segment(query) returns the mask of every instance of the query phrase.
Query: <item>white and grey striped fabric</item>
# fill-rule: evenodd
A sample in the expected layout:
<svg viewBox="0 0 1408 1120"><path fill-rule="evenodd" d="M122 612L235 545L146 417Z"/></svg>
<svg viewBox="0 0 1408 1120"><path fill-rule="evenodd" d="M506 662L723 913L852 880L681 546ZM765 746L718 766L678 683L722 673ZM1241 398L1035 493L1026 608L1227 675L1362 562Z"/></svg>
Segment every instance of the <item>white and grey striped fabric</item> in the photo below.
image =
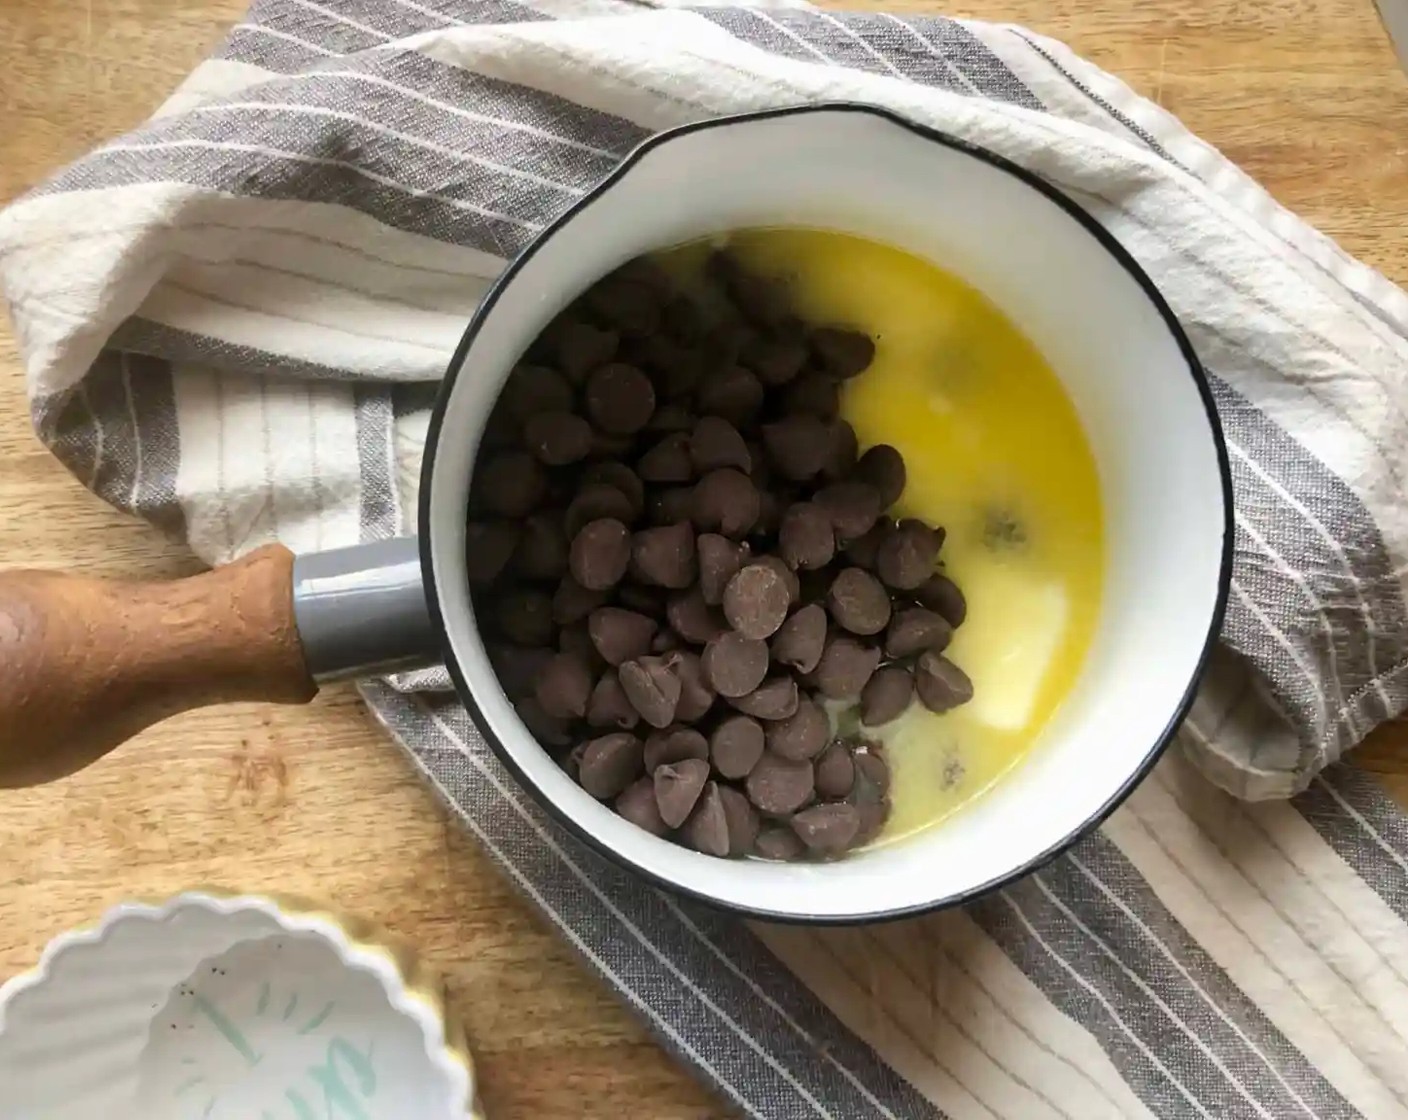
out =
<svg viewBox="0 0 1408 1120"><path fill-rule="evenodd" d="M305 551L410 531L428 403L475 300L509 257L650 131L715 114L828 97L872 101L991 148L1036 171L1089 209L1136 255L1177 310L1211 376L1230 444L1237 502L1237 565L1223 648L1179 745L1103 829L1046 870L963 910L879 928L819 931L747 925L647 889L581 848L514 787L436 674L363 686L367 702L510 876L634 1009L737 1110L759 1117L1070 1117L1408 1117L1408 817L1339 756L1408 701L1408 618L1401 574L1408 566L1408 297L1307 228L1166 114L1057 44L1015 28L794 7L672 8L605 0L261 0L149 124L100 148L0 215L0 278L21 343L39 432L81 481L108 500L178 533L213 564L274 538Z"/></svg>

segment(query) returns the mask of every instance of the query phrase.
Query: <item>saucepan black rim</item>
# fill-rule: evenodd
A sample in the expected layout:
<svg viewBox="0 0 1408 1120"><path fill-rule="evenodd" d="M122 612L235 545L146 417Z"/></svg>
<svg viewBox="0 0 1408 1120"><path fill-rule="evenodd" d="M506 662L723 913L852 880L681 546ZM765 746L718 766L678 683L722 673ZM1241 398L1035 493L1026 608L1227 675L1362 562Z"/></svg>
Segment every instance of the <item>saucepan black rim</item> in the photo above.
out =
<svg viewBox="0 0 1408 1120"><path fill-rule="evenodd" d="M876 106L844 101L812 103L708 119L663 131L642 142L603 180L542 231L508 266L489 289L472 317L452 357L430 419L421 474L419 507L420 547L428 609L442 641L447 668L473 720L499 759L550 815L576 837L607 858L662 889L741 916L782 923L813 925L859 925L902 919L948 908L992 892L1046 865L1102 823L1123 802L1164 753L1189 710L1220 633L1230 588L1233 550L1233 496L1227 447L1207 376L1177 318L1150 278L1116 239L1086 211L1048 183L998 154ZM558 231L618 183L653 150L679 137L710 129L803 114L836 112L865 114L906 129L924 139L976 158L1012 176L1050 200L1081 224L1143 291L1176 343L1203 403L1216 451L1223 492L1224 519L1222 553L1217 593L1199 660L1180 701L1143 760L1101 806L1060 841L1007 872L968 890L904 908L848 915L812 915L782 912L728 902L683 886L645 868L593 836L531 780L489 725L446 638L445 618L434 580L430 517L431 483L446 407L477 334L501 296L525 265Z"/></svg>

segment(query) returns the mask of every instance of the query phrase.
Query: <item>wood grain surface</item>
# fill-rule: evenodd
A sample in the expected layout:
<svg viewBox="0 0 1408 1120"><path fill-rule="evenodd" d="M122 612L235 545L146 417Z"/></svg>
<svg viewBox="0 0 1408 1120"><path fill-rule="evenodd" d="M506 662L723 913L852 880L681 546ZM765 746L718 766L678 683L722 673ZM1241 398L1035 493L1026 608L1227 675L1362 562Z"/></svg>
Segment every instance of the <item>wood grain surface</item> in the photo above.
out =
<svg viewBox="0 0 1408 1120"><path fill-rule="evenodd" d="M47 939L128 895L158 895L203 882L306 893L380 921L417 943L449 976L453 1006L465 1021L480 1063L486 1107L494 1118L714 1118L730 1113L670 1060L518 897L436 802L346 688L335 688L304 710L235 706L172 718L70 780L32 790L0 793L0 981L33 963ZM1264 183L1276 197L1398 283L1408 282L1408 90L1370 0L964 0L946 13L1025 24L1064 41L1167 107ZM0 202L7 201L69 159L147 116L242 12L243 0L0 0ZM0 324L0 565L78 569L92 575L149 578L190 573L198 567L183 548L104 506L64 472L31 435L14 340ZM1384 730L1356 755L1408 804L1408 728ZM938 11L913 0L846 6Z"/></svg>

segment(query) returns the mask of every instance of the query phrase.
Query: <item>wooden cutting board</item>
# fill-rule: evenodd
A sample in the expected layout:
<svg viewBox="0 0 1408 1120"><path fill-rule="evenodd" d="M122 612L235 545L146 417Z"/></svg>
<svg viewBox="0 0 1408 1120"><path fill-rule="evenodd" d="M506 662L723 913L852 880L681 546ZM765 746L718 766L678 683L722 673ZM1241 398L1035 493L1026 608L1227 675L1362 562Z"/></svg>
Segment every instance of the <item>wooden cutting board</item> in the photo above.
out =
<svg viewBox="0 0 1408 1120"><path fill-rule="evenodd" d="M672 1063L511 891L362 712L350 689L333 689L306 711L231 707L172 720L68 782L30 792L0 794L0 980L32 964L46 940L124 896L163 894L200 881L277 888L326 898L394 927L444 969L479 1056L487 1108L495 1118L714 1118L729 1112ZM1022 23L1063 40L1178 115L1319 228L1399 283L1408 282L1408 89L1370 0L967 0L946 14ZM85 5L39 0L0 0L0 202L7 201L60 164L145 117L242 12L242 0L91 0ZM30 434L15 341L0 328L0 564L76 568L95 574L153 576L184 574L196 566L184 549L103 506L60 468ZM1408 730L1390 727L1359 752L1358 763L1381 773L1408 805ZM882 4L847 5L933 13L935 6L903 0Z"/></svg>

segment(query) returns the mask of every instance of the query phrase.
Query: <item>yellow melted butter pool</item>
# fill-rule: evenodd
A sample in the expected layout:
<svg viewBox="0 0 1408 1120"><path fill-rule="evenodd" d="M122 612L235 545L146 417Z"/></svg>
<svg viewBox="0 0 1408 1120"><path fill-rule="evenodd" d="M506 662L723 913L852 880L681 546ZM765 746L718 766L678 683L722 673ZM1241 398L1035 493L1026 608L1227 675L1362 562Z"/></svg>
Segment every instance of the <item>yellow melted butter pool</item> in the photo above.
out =
<svg viewBox="0 0 1408 1120"><path fill-rule="evenodd" d="M900 249L829 231L769 228L735 234L729 244L755 269L791 279L798 312L809 321L854 324L875 336L875 363L845 390L842 414L854 425L862 448L884 441L895 446L905 458L909 480L896 512L946 527L943 566L968 597L968 616L947 653L975 682L972 703L942 716L916 706L880 732L893 770L893 814L882 841L894 840L941 821L990 787L1029 752L1078 675L1097 623L1103 568L1102 516L1096 465L1076 414L1054 373L1021 331L981 294L955 276Z"/></svg>

